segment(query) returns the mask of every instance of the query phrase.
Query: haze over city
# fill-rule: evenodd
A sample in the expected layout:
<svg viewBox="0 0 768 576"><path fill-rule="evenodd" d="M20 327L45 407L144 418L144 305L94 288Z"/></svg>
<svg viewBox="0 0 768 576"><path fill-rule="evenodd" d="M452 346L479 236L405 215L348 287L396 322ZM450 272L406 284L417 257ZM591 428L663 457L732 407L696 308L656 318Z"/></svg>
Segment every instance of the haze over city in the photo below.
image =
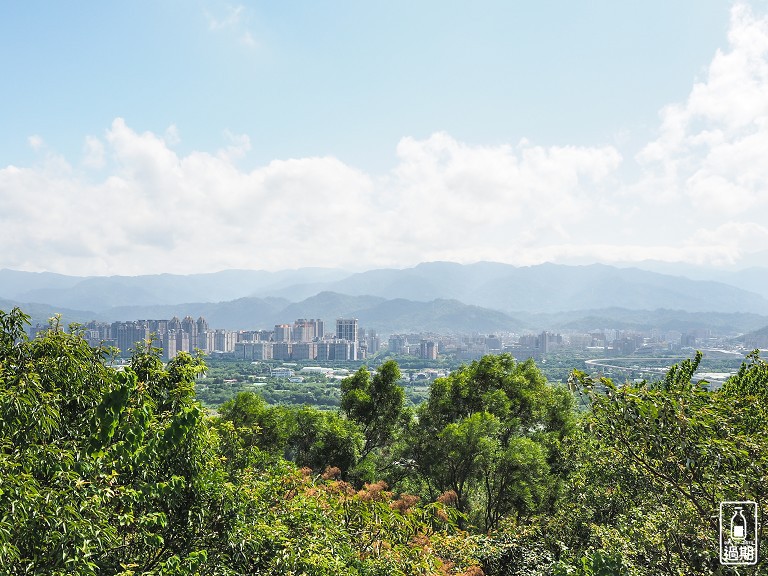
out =
<svg viewBox="0 0 768 576"><path fill-rule="evenodd" d="M7 3L0 6L0 63L4 87L0 118L0 268L91 275L207 272L231 268L272 270L316 266L357 270L443 260L465 263L487 260L513 264L666 261L730 268L765 265L768 248L768 7L765 2L680 1L622 5L606 2L505 3L309 3L139 2L122 5Z"/></svg>

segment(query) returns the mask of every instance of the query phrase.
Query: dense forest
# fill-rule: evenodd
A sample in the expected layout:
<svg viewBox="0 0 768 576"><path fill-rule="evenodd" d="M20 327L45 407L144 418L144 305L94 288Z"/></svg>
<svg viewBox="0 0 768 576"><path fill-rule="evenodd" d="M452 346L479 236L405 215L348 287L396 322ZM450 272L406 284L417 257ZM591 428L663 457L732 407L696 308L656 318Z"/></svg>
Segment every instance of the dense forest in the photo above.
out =
<svg viewBox="0 0 768 576"><path fill-rule="evenodd" d="M619 384L574 370L567 387L549 384L533 361L518 362L508 355L486 356L432 382L426 401L413 408L406 403L397 362L387 360L374 374L364 367L342 381L340 410L271 405L254 392L242 392L211 414L195 399L195 380L205 369L204 359L182 353L165 365L151 343L136 348L129 365L111 368L111 349L89 347L75 325L64 329L53 319L50 331L31 340L25 335L26 315L17 309L0 313L0 574L238 575L243 574L344 575L445 575L566 576L734 574L719 558L719 502L752 499L761 510L768 494L768 365L755 351L723 387L713 392L695 377L701 354L672 367L661 381ZM763 560L744 573L768 575Z"/></svg>

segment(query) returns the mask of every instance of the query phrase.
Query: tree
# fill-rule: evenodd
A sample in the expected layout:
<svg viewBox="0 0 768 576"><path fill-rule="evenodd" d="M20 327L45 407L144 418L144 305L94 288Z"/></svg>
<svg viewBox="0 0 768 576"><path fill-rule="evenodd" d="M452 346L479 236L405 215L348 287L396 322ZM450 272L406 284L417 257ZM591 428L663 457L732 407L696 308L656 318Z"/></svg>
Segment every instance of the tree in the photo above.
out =
<svg viewBox="0 0 768 576"><path fill-rule="evenodd" d="M484 524L488 530L495 528L504 517L509 515L526 517L541 509L549 488L548 477L551 472L546 460L547 451L545 447L527 437L512 437L506 447L498 446L482 463L481 471L485 505Z"/></svg>
<svg viewBox="0 0 768 576"><path fill-rule="evenodd" d="M748 356L738 373L719 390L711 391L706 383L695 378L702 354L672 367L661 381L617 385L608 379L595 380L580 372L574 378L591 399L591 410L584 419L583 444L573 452L579 464L569 479L569 488L556 517L549 524L549 535L568 547L570 560L579 563L579 556L600 549L618 558L633 572L656 575L684 573L694 575L730 573L718 562L719 502L730 500L753 500L763 506L768 496L768 410L764 399L768 398L768 368L756 351ZM755 574L767 574L765 567L757 567Z"/></svg>
<svg viewBox="0 0 768 576"><path fill-rule="evenodd" d="M310 407L292 408L278 406L268 407L262 398L252 392L242 392L220 407L220 417L216 425L222 435L223 443L222 449L236 468L241 469L264 458L249 451L253 449L286 458L301 467L305 466L321 471L327 467L337 467L347 473L358 462L364 441L362 433L356 423L333 412L325 412Z"/></svg>
<svg viewBox="0 0 768 576"><path fill-rule="evenodd" d="M476 543L456 528L455 512L440 504L417 505L418 498L407 495L394 496L383 483L371 483L358 492L329 469L325 475L311 474L273 454L266 458L238 457L237 440L262 438L260 426L284 414L245 395L224 410L228 419L210 420L194 399L194 376L205 367L200 359L182 353L165 366L149 343L135 350L130 366L117 370L107 366L108 350L89 347L75 327L67 334L55 321L50 332L30 341L23 332L27 316L16 310L0 313L0 574L184 576L250 574L302 574L322 576L341 574L445 574L453 564L459 569L476 567ZM362 448L363 438L355 423L336 414L304 409L291 412L286 443L313 464L337 461ZM254 445L247 452L253 456L267 454ZM235 465L220 450L223 446L234 459Z"/></svg>
<svg viewBox="0 0 768 576"><path fill-rule="evenodd" d="M363 366L355 374L341 381L341 411L350 419L358 423L362 430L366 440L361 454L363 458L375 449L384 447L390 442L397 427L403 421L405 396L403 388L397 384L401 376L397 363L393 360L388 360L382 364L372 378L367 368Z"/></svg>
<svg viewBox="0 0 768 576"><path fill-rule="evenodd" d="M10 314L0 314L0 507L13 513L0 519L0 570L10 574L34 572L91 574L131 572L158 573L176 561L196 566L207 553L225 554L229 547L224 509L229 488L224 484L214 442L201 409L193 400L195 374L203 367L200 360L182 354L164 368L154 349L137 350L130 367L119 372L105 365L108 350L89 347L74 325L71 333L64 332L56 319L47 333L30 341L22 330L27 317L15 309Z"/></svg>
<svg viewBox="0 0 768 576"><path fill-rule="evenodd" d="M30 343L23 329L29 318L16 308L9 313L0 312L0 509L4 511L0 521L0 571L12 574L48 567L53 572L82 566L81 573L96 573L94 558L99 551L98 540L109 541L116 536L101 505L107 502L102 475L87 454L83 441L90 429L91 417L104 392L110 388L112 376L103 364L105 350L89 348L81 339L71 338L61 332L57 322L45 336Z"/></svg>
<svg viewBox="0 0 768 576"><path fill-rule="evenodd" d="M321 471L328 467L335 467L346 473L353 468L359 459L364 440L362 434L357 425L333 412L324 412L308 407L294 410L295 425L288 441L288 453L285 455L299 466L305 466Z"/></svg>
<svg viewBox="0 0 768 576"><path fill-rule="evenodd" d="M573 399L565 389L550 386L532 360L520 363L508 354L486 356L432 383L428 401L417 409L417 420L404 456L414 462L417 474L423 481L431 498L446 490L453 490L457 496L459 509L470 514L470 520L488 530L494 528L505 514L529 515L552 503L558 487L554 473L564 473L561 444L574 428Z"/></svg>
<svg viewBox="0 0 768 576"><path fill-rule="evenodd" d="M495 452L499 450L498 432L500 425L499 419L487 412L478 412L447 425L440 431L432 445L433 450L427 464L431 472L429 480L434 483L438 492L446 492L451 490L456 494L458 510L465 511L471 481L478 477L483 463L491 461Z"/></svg>

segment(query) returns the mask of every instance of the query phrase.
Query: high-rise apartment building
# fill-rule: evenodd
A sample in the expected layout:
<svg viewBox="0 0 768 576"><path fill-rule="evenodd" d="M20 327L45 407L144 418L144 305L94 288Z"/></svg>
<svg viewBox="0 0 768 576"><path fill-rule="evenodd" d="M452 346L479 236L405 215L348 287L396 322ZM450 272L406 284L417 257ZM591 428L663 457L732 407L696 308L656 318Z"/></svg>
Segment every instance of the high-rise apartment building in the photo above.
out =
<svg viewBox="0 0 768 576"><path fill-rule="evenodd" d="M289 324L281 324L275 325L274 332L274 342L291 342L293 338L293 326Z"/></svg>
<svg viewBox="0 0 768 576"><path fill-rule="evenodd" d="M164 334L163 339L162 345L163 349L163 356L165 360L171 360L176 357L177 353L177 334L173 331L169 331Z"/></svg>
<svg viewBox="0 0 768 576"><path fill-rule="evenodd" d="M194 351L194 347L195 346L191 345L190 334L182 330L183 331L176 331L176 352L185 352L189 353Z"/></svg>
<svg viewBox="0 0 768 576"><path fill-rule="evenodd" d="M214 346L213 350L217 352L223 352L225 353L234 351L237 340L237 332L221 329L217 329L214 333Z"/></svg>
<svg viewBox="0 0 768 576"><path fill-rule="evenodd" d="M335 345L336 352L334 353L335 359L339 360L342 355L344 360L358 360L358 334L359 328L357 319L348 319L340 318L336 320L336 341L346 341L350 344L346 353L342 352L342 346L339 344Z"/></svg>
<svg viewBox="0 0 768 576"><path fill-rule="evenodd" d="M388 345L389 351L394 354L403 355L409 353L409 345L408 341L407 336L394 334L389 337Z"/></svg>
<svg viewBox="0 0 768 576"><path fill-rule="evenodd" d="M372 355L378 353L380 349L380 339L374 330L369 330L366 340L367 340L367 351L369 355Z"/></svg>
<svg viewBox="0 0 768 576"><path fill-rule="evenodd" d="M327 361L332 360L332 346L330 340L325 340L317 342L316 353L316 359L320 361Z"/></svg>
<svg viewBox="0 0 768 576"><path fill-rule="evenodd" d="M293 340L296 342L312 342L316 337L314 320L302 319L296 320L293 327Z"/></svg>
<svg viewBox="0 0 768 576"><path fill-rule="evenodd" d="M203 351L207 353L213 351L215 348L215 331L208 329L198 333L197 342L196 347Z"/></svg>
<svg viewBox="0 0 768 576"><path fill-rule="evenodd" d="M275 342L273 348L273 358L279 360L290 360L292 351L292 342Z"/></svg>
<svg viewBox="0 0 768 576"><path fill-rule="evenodd" d="M332 360L342 361L357 360L357 347L355 342L344 339L342 340L334 340L331 344L330 355Z"/></svg>
<svg viewBox="0 0 768 576"><path fill-rule="evenodd" d="M112 335L116 342L117 346L120 350L120 354L125 357L130 356L130 350L135 347L137 342L143 342L149 340L151 333L147 321L135 321L133 322L115 322L112 326Z"/></svg>
<svg viewBox="0 0 768 576"><path fill-rule="evenodd" d="M309 323L314 323L315 331L315 337L318 339L322 339L325 333L324 330L324 324L323 320L319 319L311 319Z"/></svg>
<svg viewBox="0 0 768 576"><path fill-rule="evenodd" d="M437 359L438 351L438 346L437 342L430 340L422 340L420 344L420 355L422 359L429 359L433 360Z"/></svg>
<svg viewBox="0 0 768 576"><path fill-rule="evenodd" d="M181 321L182 329L189 337L188 351L193 351L197 341L198 327L197 323L191 316L187 316Z"/></svg>
<svg viewBox="0 0 768 576"><path fill-rule="evenodd" d="M317 356L317 342L297 342L292 344L291 353L291 359L296 360L314 360Z"/></svg>
<svg viewBox="0 0 768 576"><path fill-rule="evenodd" d="M357 343L358 337L358 319L346 319L340 318L336 320L336 338L338 339L345 340Z"/></svg>
<svg viewBox="0 0 768 576"><path fill-rule="evenodd" d="M247 360L269 360L273 358L273 342L247 341L242 342L237 342L235 345L235 354L237 358L241 358Z"/></svg>
<svg viewBox="0 0 768 576"><path fill-rule="evenodd" d="M168 320L147 320L147 325L151 332L155 333L160 339L168 330Z"/></svg>

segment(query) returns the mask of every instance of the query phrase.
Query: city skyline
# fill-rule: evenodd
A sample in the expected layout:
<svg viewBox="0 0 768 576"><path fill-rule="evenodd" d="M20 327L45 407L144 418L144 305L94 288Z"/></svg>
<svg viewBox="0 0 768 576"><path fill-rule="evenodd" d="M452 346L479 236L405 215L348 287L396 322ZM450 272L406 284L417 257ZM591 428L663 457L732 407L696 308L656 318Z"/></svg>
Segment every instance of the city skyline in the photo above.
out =
<svg viewBox="0 0 768 576"><path fill-rule="evenodd" d="M187 314L182 320L177 315L169 319L143 319L109 322L91 320L81 326L83 336L92 347L109 346L116 348L119 357L129 357L137 347L148 346L157 347L165 360L171 360L181 353L213 353L234 354L245 359L258 360L359 360L379 351L380 341L375 331L360 327L356 318L336 318L335 332L325 333L323 320L319 318L299 318L291 324L276 324L273 330L262 329L252 330L234 330L211 326L203 316L196 318ZM32 336L49 331L51 327L38 324L29 327Z"/></svg>
<svg viewBox="0 0 768 576"><path fill-rule="evenodd" d="M473 361L486 355L508 353L521 362L531 358L538 362L555 352L597 352L615 358L627 357L650 358L648 350L663 355L703 349L716 357L742 356L756 347L763 346L768 342L768 335L761 331L735 338L713 329L691 329L687 330L596 327L589 330L570 329L563 332L543 331L501 331L496 333L450 334L427 332L388 334L384 341L376 331L358 327L357 319L336 319L336 331L315 336L310 340L302 340L301 330L287 335L282 331L288 324L276 325L274 330L232 330L210 327L203 317L196 319L188 316L183 319L121 321L112 323L90 322L83 326L83 336L91 346L115 346L118 350L117 357L126 358L131 356L133 348L151 343L160 350L164 360L171 360L182 352L221 355L238 360L288 362L365 362L384 350L387 355L416 357L424 360L451 359L455 361ZM50 327L38 325L30 329L33 335L47 331ZM307 319L297 319L291 326L298 328ZM342 336L355 336L353 341Z"/></svg>
<svg viewBox="0 0 768 576"><path fill-rule="evenodd" d="M766 2L683 1L672 5L657 0L637 7L609 2L521 4L488 1L474 6L396 3L381 7L302 3L283 7L253 1L237 5L205 0L197 4L139 2L130 6L7 4L0 9L0 59L6 86L0 151L0 268L88 275L208 272L227 269L276 269L318 266L355 270L382 267L402 268L429 261L493 261L513 264L666 261L725 267L765 264L768 251L768 19Z"/></svg>

